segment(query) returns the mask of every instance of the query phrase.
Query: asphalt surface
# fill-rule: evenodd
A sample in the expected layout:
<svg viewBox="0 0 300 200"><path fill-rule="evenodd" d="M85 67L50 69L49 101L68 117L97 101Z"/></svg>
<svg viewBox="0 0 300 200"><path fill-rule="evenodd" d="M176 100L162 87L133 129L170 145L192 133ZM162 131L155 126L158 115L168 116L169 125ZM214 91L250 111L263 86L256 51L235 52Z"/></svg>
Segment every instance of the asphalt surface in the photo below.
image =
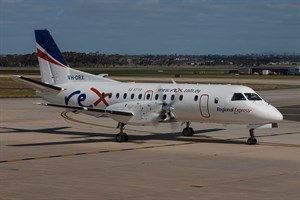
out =
<svg viewBox="0 0 300 200"><path fill-rule="evenodd" d="M117 123L108 118L96 118L89 116L64 112L60 109L34 105L41 100L37 98L19 99L0 99L0 199L31 199L131 199L296 199L300 199L300 161L299 88L290 90L263 91L259 93L263 98L283 111L284 119L276 129L260 129L255 132L259 145L246 145L248 131L243 125L229 125L192 123L192 127L197 131L194 137L184 137L180 134L182 127L178 127L175 131L171 131L169 124L163 124L156 127L148 127L126 126L126 131L129 135L129 143L114 143L114 136L119 131L115 128Z"/></svg>
<svg viewBox="0 0 300 200"><path fill-rule="evenodd" d="M278 108L281 113L283 114L284 118L284 120L288 120L300 122L300 105L296 105L292 106L287 106Z"/></svg>

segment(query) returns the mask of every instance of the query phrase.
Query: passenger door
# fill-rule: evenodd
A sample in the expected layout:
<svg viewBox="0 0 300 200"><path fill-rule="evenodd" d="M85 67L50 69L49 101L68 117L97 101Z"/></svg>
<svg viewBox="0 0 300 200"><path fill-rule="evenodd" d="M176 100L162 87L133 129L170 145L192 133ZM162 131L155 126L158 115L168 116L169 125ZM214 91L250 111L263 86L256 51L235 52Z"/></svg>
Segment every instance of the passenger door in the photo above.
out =
<svg viewBox="0 0 300 200"><path fill-rule="evenodd" d="M209 105L209 95L207 94L203 94L200 96L199 103L199 107L200 113L203 118L210 118Z"/></svg>

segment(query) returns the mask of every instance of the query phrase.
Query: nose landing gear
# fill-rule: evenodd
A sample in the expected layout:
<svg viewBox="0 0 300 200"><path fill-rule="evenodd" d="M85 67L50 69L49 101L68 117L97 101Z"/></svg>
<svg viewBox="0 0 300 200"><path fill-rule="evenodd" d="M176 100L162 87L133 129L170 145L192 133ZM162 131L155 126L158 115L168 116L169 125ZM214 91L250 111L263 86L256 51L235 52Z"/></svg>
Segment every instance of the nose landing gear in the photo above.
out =
<svg viewBox="0 0 300 200"><path fill-rule="evenodd" d="M190 122L186 122L186 128L183 129L182 134L185 136L193 136L194 134L194 129L190 127L188 126L190 126Z"/></svg>
<svg viewBox="0 0 300 200"><path fill-rule="evenodd" d="M257 139L255 137L254 133L254 129L252 128L250 129L249 130L249 134L250 136L247 141L247 144L252 145L258 144L257 143Z"/></svg>

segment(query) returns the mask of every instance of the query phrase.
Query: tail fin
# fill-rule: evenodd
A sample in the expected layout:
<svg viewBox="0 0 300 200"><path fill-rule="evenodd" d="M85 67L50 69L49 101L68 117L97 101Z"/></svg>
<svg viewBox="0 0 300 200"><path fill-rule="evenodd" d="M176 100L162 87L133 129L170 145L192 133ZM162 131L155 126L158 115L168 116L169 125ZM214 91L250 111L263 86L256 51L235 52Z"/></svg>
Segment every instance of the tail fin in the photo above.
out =
<svg viewBox="0 0 300 200"><path fill-rule="evenodd" d="M112 80L83 72L70 68L66 63L59 49L51 35L48 30L35 30L36 44L39 64L42 82L49 84L54 85L70 82L81 81L91 81L112 82L116 82Z"/></svg>

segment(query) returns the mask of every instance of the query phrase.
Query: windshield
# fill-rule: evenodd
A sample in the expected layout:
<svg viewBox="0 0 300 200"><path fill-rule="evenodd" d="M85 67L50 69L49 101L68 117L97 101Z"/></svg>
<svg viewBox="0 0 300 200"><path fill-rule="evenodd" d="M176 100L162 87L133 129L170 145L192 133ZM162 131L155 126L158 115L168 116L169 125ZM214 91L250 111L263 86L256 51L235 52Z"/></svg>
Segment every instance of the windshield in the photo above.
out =
<svg viewBox="0 0 300 200"><path fill-rule="evenodd" d="M246 100L245 96L241 93L234 93L233 97L232 97L231 101L245 101Z"/></svg>
<svg viewBox="0 0 300 200"><path fill-rule="evenodd" d="M248 100L258 101L263 100L255 93L244 93Z"/></svg>

